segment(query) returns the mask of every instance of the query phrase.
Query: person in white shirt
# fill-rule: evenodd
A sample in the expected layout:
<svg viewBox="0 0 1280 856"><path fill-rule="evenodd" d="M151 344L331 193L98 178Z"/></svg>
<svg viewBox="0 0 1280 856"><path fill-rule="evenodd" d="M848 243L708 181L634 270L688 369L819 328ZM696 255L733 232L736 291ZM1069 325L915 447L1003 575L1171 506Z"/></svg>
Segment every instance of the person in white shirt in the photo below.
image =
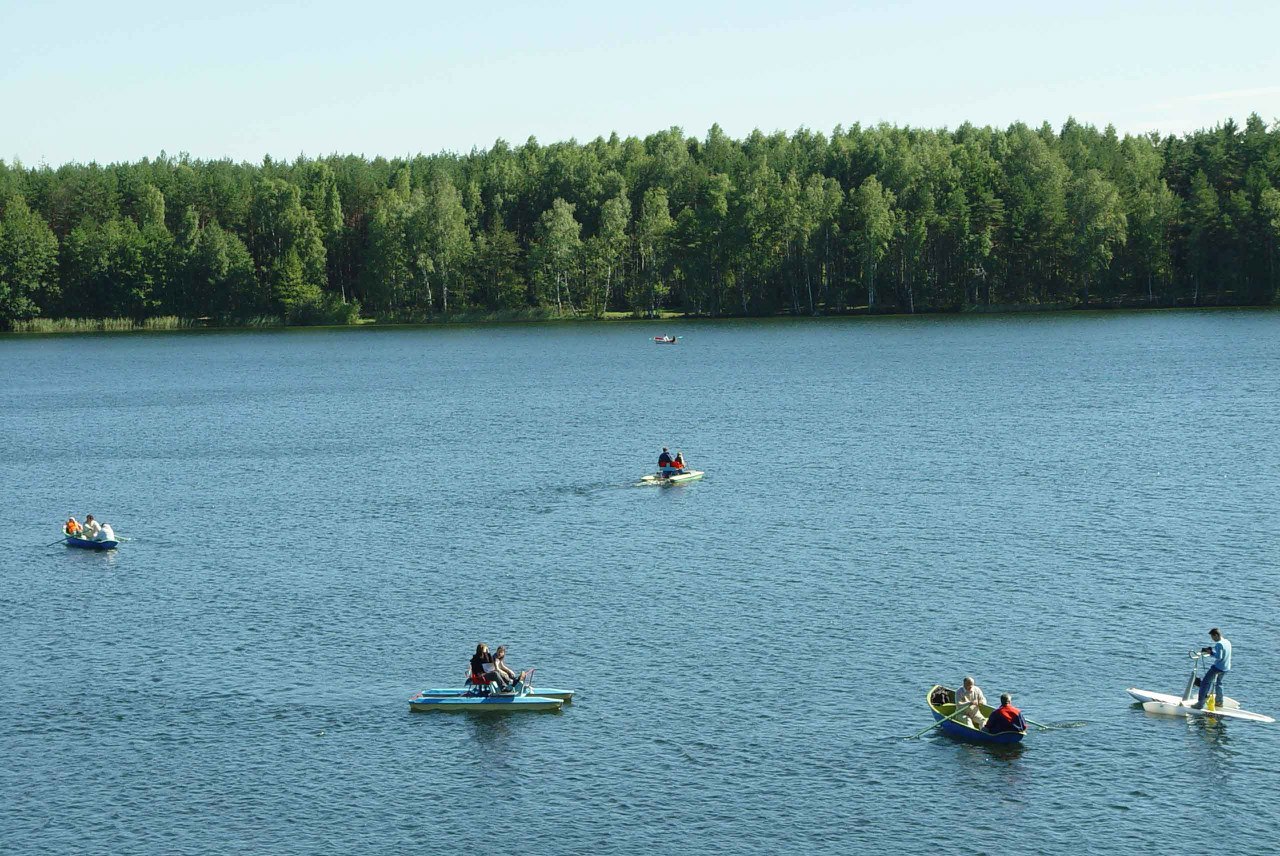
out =
<svg viewBox="0 0 1280 856"><path fill-rule="evenodd" d="M86 516L85 522L83 526L83 533L81 537L92 540L96 540L101 530L101 526L91 514Z"/></svg>
<svg viewBox="0 0 1280 856"><path fill-rule="evenodd" d="M978 706L988 704L982 691L975 683L972 677L966 676L963 680L963 685L956 693L956 706L959 707L967 703L973 704L965 713L965 717L977 728L982 729L986 721Z"/></svg>

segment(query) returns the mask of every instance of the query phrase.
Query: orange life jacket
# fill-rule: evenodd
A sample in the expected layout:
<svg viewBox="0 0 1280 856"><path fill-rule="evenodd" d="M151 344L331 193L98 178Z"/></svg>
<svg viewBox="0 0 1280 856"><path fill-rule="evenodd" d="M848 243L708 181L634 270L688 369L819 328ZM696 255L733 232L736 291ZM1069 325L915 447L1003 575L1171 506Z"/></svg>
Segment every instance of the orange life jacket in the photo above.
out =
<svg viewBox="0 0 1280 856"><path fill-rule="evenodd" d="M79 523L73 519L67 521L64 527L65 534L72 535L78 534L81 530L81 527Z"/></svg>

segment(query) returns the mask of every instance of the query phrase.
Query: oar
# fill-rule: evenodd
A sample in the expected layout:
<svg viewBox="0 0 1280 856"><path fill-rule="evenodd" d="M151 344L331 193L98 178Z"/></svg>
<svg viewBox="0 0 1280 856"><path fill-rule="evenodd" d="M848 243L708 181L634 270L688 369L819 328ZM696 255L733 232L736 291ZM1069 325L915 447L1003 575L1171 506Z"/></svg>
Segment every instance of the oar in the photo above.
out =
<svg viewBox="0 0 1280 856"><path fill-rule="evenodd" d="M57 539L58 540L47 545L43 545L46 547L51 546L61 543L65 543L65 537Z"/></svg>
<svg viewBox="0 0 1280 856"><path fill-rule="evenodd" d="M967 711L972 705L972 703L965 703L949 716L936 722L925 729L906 739L917 739L926 733L940 726L946 722L955 720L959 716Z"/></svg>
<svg viewBox="0 0 1280 856"><path fill-rule="evenodd" d="M1086 721L1072 721L1050 725L1042 724L1024 716L1024 720L1029 724L1043 730L1056 730L1083 727L1088 724Z"/></svg>

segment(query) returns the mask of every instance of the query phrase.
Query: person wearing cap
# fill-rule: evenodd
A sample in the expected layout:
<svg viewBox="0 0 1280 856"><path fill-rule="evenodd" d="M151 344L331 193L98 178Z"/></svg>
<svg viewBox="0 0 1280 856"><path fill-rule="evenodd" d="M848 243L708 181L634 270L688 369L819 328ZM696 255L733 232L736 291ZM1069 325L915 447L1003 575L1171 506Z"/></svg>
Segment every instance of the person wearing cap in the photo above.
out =
<svg viewBox="0 0 1280 856"><path fill-rule="evenodd" d="M681 452L677 451L676 455L671 464L671 466L677 474L684 471L685 467L685 463Z"/></svg>
<svg viewBox="0 0 1280 856"><path fill-rule="evenodd" d="M1221 635L1217 627L1210 629L1209 634L1214 643L1211 647L1202 648L1201 653L1210 655L1215 659L1202 678L1197 702L1192 706L1196 709L1204 709L1210 692L1214 692L1215 708L1223 706L1224 696L1222 686L1223 677L1231 668L1232 647L1230 641Z"/></svg>
<svg viewBox="0 0 1280 856"><path fill-rule="evenodd" d="M82 531L81 525L74 516L71 516L64 526L64 531L66 535L75 537L80 535Z"/></svg>
<svg viewBox="0 0 1280 856"><path fill-rule="evenodd" d="M982 729L987 719L981 711L979 705L986 705L987 701L983 692L975 683L973 677L967 676L963 679L962 686L956 693L955 703L957 708L965 704L971 705L965 713L965 715L975 728Z"/></svg>
<svg viewBox="0 0 1280 856"><path fill-rule="evenodd" d="M1020 710L1012 705L1010 694L1006 693L1000 696L1001 705L993 711L987 722L986 729L988 733L996 734L1007 732L1025 732L1028 728Z"/></svg>
<svg viewBox="0 0 1280 856"><path fill-rule="evenodd" d="M673 471L672 467L673 459L669 452L667 447L663 447L658 460L658 466L661 474L665 476L671 475Z"/></svg>

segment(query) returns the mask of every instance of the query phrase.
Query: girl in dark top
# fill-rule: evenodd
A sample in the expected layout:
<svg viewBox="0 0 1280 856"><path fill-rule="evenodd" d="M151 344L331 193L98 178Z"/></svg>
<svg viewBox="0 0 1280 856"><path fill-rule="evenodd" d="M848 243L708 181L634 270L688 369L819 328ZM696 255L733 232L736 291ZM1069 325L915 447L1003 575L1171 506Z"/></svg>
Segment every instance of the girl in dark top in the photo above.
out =
<svg viewBox="0 0 1280 856"><path fill-rule="evenodd" d="M476 651L470 661L471 679L473 684L483 686L490 682L498 682L500 690L505 688L502 676L496 669L494 665L494 659L485 643L478 643Z"/></svg>

